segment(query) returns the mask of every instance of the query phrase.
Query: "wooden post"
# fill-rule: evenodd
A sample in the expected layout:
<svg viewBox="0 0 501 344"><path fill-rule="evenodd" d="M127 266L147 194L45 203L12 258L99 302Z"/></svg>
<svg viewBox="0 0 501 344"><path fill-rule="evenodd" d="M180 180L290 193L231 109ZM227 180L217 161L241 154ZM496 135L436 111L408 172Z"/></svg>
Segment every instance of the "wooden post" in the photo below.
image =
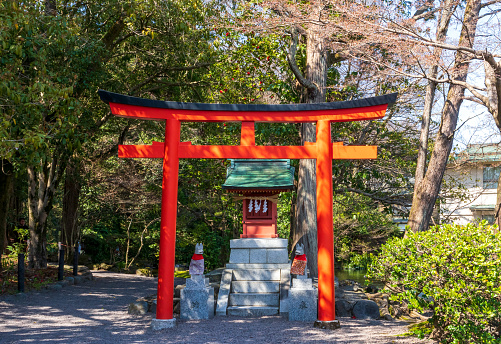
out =
<svg viewBox="0 0 501 344"><path fill-rule="evenodd" d="M176 229L177 207L178 175L179 166L178 147L180 140L180 122L174 118L166 120L165 140L163 165L162 201L161 218L159 264L156 319L162 320L173 319L173 304L174 282Z"/></svg>
<svg viewBox="0 0 501 344"><path fill-rule="evenodd" d="M330 124L330 120L322 120L317 122L316 133L317 131L317 159L316 163L317 183L317 218L318 266L318 320L321 322L330 322L335 320L335 299L334 276L334 255L333 232L333 218L332 165L332 149Z"/></svg>
<svg viewBox="0 0 501 344"><path fill-rule="evenodd" d="M25 268L24 257L24 253L19 253L18 256L18 292L20 293L24 293L25 289Z"/></svg>
<svg viewBox="0 0 501 344"><path fill-rule="evenodd" d="M241 127L241 140L240 145L243 146L255 146L255 126L254 122L242 122Z"/></svg>

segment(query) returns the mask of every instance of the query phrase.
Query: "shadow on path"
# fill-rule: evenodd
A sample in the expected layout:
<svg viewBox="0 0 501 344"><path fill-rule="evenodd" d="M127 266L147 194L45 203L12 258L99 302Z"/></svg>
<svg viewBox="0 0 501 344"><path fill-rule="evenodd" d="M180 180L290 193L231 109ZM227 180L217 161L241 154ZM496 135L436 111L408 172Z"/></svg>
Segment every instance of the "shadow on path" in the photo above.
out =
<svg viewBox="0 0 501 344"><path fill-rule="evenodd" d="M206 321L178 321L175 328L156 332L150 329L151 315L137 318L126 313L128 304L140 297L156 293L156 278L97 271L92 273L96 280L78 285L68 286L59 291L32 292L22 296L0 296L0 343L169 343L335 343L344 344L371 343L432 343L411 338L396 337L395 334L406 332L405 324L398 322L368 321L340 318L342 329L331 331L315 329L310 323L290 322L280 317L247 318L219 317Z"/></svg>

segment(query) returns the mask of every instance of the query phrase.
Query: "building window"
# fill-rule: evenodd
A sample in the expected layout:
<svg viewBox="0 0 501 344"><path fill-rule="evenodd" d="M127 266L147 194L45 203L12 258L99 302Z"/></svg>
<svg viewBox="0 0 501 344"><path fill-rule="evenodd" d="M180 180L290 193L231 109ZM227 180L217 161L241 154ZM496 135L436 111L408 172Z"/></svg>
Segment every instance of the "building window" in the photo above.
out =
<svg viewBox="0 0 501 344"><path fill-rule="evenodd" d="M498 180L501 170L501 166L497 166L499 167L484 167L483 170L483 187L487 189L493 189L497 188L498 184Z"/></svg>
<svg viewBox="0 0 501 344"><path fill-rule="evenodd" d="M487 220L488 224L493 225L495 222L495 216L493 215L483 215L481 216L482 220Z"/></svg>

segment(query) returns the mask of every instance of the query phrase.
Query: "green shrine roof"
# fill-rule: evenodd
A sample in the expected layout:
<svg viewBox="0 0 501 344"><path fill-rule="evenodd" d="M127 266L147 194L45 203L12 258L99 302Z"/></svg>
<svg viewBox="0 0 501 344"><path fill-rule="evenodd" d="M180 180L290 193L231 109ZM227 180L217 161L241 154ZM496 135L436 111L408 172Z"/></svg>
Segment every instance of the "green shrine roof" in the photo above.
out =
<svg viewBox="0 0 501 344"><path fill-rule="evenodd" d="M222 187L223 189L244 190L258 190L267 189L278 190L288 190L293 188L294 182L294 167L290 167L290 159L275 159L271 160L259 159L251 159L247 160L241 159L230 159L231 163L227 170L226 180Z"/></svg>

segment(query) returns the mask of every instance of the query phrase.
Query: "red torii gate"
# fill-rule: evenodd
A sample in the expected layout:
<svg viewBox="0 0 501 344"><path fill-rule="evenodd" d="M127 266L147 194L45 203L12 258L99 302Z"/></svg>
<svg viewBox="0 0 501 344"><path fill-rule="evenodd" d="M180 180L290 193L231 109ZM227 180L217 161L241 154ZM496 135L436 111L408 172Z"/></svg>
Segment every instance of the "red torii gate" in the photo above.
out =
<svg viewBox="0 0 501 344"><path fill-rule="evenodd" d="M252 159L316 159L317 184L316 188L317 200L318 281L318 320L322 322L330 322L335 320L335 292L334 283L332 159L375 159L377 155L377 146L343 146L343 142L331 143L331 122L339 122L378 119L384 117L388 105L396 101L397 93L352 101L310 104L274 105L216 104L187 103L151 100L123 95L99 90L99 94L102 100L109 104L112 113L117 116L166 121L165 143L155 142L151 145L119 145L119 157L128 158L163 158L163 173L160 245L156 320L164 320L170 324L164 327L173 326L173 302L178 178L179 158ZM306 142L304 146L255 146L255 122L316 122L316 142ZM180 132L181 122L242 122L241 133L240 146L193 145L189 142L180 142Z"/></svg>

